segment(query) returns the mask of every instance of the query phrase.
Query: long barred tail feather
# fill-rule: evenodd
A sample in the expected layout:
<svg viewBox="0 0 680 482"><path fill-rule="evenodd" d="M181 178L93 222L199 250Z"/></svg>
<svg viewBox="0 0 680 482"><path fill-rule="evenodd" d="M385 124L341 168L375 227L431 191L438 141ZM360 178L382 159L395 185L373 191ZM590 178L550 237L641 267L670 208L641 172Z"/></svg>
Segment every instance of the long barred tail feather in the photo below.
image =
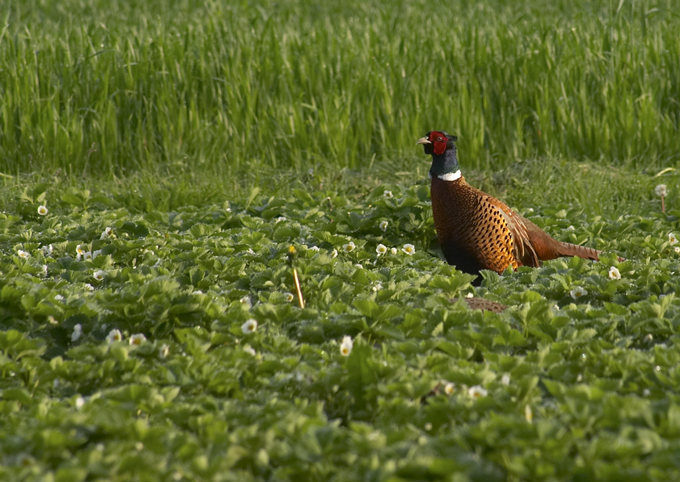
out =
<svg viewBox="0 0 680 482"><path fill-rule="evenodd" d="M564 242L560 242L559 253L560 256L577 256L582 258L594 260L599 262L599 257L600 251L587 247Z"/></svg>

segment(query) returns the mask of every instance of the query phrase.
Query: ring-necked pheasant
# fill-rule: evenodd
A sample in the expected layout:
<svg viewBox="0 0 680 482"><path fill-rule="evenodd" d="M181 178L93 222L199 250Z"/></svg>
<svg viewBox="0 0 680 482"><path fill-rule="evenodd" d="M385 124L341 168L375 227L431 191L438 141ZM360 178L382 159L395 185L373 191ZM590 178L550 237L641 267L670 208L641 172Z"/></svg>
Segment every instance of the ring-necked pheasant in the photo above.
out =
<svg viewBox="0 0 680 482"><path fill-rule="evenodd" d="M448 263L467 273L478 274L481 269L489 269L501 273L509 267L529 266L538 267L541 261L564 256L576 256L599 261L599 251L589 248L555 240L532 222L516 213L501 201L469 185L461 174L457 158L455 142L457 138L442 131L432 131L417 141L424 146L425 153L433 156L430 170L432 207L435 226L440 245Z"/></svg>

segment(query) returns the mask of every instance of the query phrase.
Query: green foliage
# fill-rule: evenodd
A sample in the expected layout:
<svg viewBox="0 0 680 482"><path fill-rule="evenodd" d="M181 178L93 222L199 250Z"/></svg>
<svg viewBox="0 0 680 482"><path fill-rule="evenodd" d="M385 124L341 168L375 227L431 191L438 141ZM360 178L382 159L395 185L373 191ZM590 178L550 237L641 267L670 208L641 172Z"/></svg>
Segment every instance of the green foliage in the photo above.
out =
<svg viewBox="0 0 680 482"><path fill-rule="evenodd" d="M375 165L389 159L413 159L415 139L431 128L446 129L460 135L461 150L468 166L488 168L547 155L610 160L624 165L661 166L679 160L678 114L680 45L676 40L680 21L673 0L590 2L450 2L435 7L425 0L403 0L386 7L378 2L247 2L160 0L143 2L10 0L0 36L0 171L63 170L75 175L119 175L139 167L187 173L194 168L216 172L292 166L297 168Z"/></svg>
<svg viewBox="0 0 680 482"><path fill-rule="evenodd" d="M81 479L370 480L624 479L670 479L678 470L680 419L678 328L680 257L667 234L680 231L676 171L655 178L633 171L609 170L612 183L596 185L587 174L560 185L552 181L573 166L547 161L510 167L486 187L504 191L534 221L565 241L586 242L606 251L600 263L564 258L501 276L488 272L474 294L510 305L503 314L482 313L450 300L473 292L469 278L438 258L426 185L419 182L386 184L366 171L361 185L349 171L330 178L313 175L292 182L289 175L216 203L205 188L213 179L207 174L196 184L145 181L147 172L128 182L86 183L6 182L0 201L0 273L0 409L4 438L0 439L0 479ZM296 247L295 261L306 303L304 310L298 306L288 254L290 244ZM653 188L661 180L670 186L664 216ZM629 199L615 207L592 204L607 198ZM346 357L339 349L346 335L354 342ZM253 333L244 333L243 324L252 318L259 324ZM596 173L603 167L584 163L577 168ZM619 269L621 280L608 276L612 265ZM588 293L575 300L574 288L583 287ZM412 256L401 250L407 243L416 245ZM36 212L40 204L50 206L46 216Z"/></svg>
<svg viewBox="0 0 680 482"><path fill-rule="evenodd" d="M673 480L680 470L680 352L677 347L680 313L680 254L669 233L680 236L679 171L671 166L678 158L678 19L673 2L459 2L435 5L421 0L393 2L245 2L31 0L8 2L0 32L0 218L0 480ZM430 128L443 128L460 135L461 164L471 183L501 197L559 239L605 250L600 263L563 258L501 276L487 271L480 287L441 260L434 236L425 173L428 162L413 142ZM470 311L460 298L470 293L509 305L502 315ZM299 308L288 252L292 244L306 306ZM653 186L668 184L665 215Z"/></svg>

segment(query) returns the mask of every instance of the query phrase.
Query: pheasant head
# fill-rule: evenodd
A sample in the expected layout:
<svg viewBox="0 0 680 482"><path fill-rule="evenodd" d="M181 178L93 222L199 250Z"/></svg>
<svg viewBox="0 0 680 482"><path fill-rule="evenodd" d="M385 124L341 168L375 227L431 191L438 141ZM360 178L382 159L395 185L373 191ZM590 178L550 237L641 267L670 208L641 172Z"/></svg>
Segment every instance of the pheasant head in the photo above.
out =
<svg viewBox="0 0 680 482"><path fill-rule="evenodd" d="M458 139L455 135L450 135L443 131L430 131L423 137L418 140L416 144L422 144L424 147L424 152L432 156L432 165L430 169L430 177L438 177L447 181L459 179L461 175L457 158L455 141Z"/></svg>

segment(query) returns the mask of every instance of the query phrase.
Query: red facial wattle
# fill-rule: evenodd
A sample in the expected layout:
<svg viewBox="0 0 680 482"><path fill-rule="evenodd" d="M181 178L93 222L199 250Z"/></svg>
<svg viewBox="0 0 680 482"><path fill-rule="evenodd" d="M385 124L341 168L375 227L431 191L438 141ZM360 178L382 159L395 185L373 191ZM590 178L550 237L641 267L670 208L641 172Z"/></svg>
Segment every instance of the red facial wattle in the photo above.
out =
<svg viewBox="0 0 680 482"><path fill-rule="evenodd" d="M430 133L429 139L432 143L433 147L433 151L435 155L442 155L446 151L448 140L447 136L440 132L434 131Z"/></svg>

